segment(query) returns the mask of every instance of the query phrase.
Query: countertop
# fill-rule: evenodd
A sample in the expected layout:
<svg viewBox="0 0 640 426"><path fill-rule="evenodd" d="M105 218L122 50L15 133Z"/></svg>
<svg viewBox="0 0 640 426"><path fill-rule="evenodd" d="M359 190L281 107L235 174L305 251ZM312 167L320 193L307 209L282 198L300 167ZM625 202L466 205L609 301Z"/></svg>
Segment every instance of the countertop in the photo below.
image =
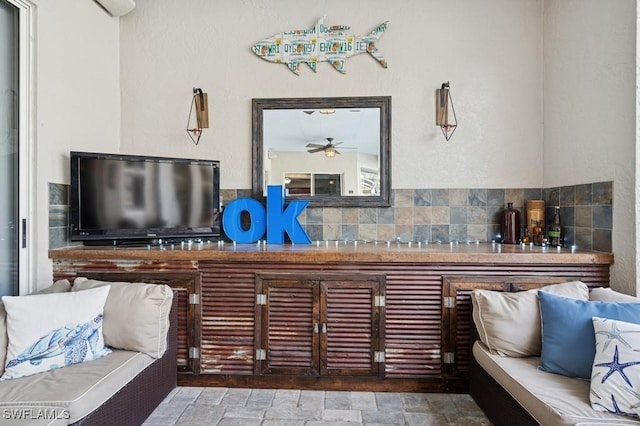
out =
<svg viewBox="0 0 640 426"><path fill-rule="evenodd" d="M405 263L459 263L527 264L531 263L546 264L613 264L613 254L572 248L541 247L530 245L511 245L496 243L430 243L382 241L314 241L310 244L294 244L274 245L263 242L252 244L236 244L228 242L206 241L199 242L141 246L74 246L66 248L49 250L49 257L54 260L92 260L101 259L108 260L119 259L160 261L164 260L219 261L233 262L240 261L275 263L324 263L347 262L368 263L372 262Z"/></svg>

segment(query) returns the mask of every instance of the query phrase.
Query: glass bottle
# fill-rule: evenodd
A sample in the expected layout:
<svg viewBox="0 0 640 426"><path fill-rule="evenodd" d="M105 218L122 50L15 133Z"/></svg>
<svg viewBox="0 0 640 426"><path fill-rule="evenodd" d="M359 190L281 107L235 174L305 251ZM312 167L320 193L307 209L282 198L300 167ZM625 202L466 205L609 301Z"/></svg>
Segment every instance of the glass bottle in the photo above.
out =
<svg viewBox="0 0 640 426"><path fill-rule="evenodd" d="M503 211L501 224L502 242L505 244L518 244L520 241L520 211L513 209L513 203L509 202L505 211Z"/></svg>
<svg viewBox="0 0 640 426"><path fill-rule="evenodd" d="M534 245L541 246L544 244L544 238L543 229L540 221L535 221L535 224L533 228L533 234L532 238Z"/></svg>
<svg viewBox="0 0 640 426"><path fill-rule="evenodd" d="M549 245L556 247L562 247L563 243L562 241L560 207L556 205L555 209L553 221L549 227L548 236Z"/></svg>
<svg viewBox="0 0 640 426"><path fill-rule="evenodd" d="M524 244L528 244L531 242L531 238L529 234L529 231L527 227L525 227L524 230L524 234L521 238L521 243Z"/></svg>

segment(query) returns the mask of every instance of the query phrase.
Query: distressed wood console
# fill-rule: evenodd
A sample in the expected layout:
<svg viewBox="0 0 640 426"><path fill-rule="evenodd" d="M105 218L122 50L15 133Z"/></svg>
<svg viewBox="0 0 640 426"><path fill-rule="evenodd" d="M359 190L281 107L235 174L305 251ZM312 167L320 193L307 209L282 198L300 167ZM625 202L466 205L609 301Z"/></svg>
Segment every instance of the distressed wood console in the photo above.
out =
<svg viewBox="0 0 640 426"><path fill-rule="evenodd" d="M424 244L321 241L306 245L242 245L210 243L146 247L75 247L50 251L54 279L86 276L110 280L160 282L173 286L180 301L179 385L254 387L289 387L319 389L465 392L468 386L469 338L469 292L474 288L513 290L531 288L551 282L579 279L591 286L608 286L612 254L585 251L500 244Z"/></svg>

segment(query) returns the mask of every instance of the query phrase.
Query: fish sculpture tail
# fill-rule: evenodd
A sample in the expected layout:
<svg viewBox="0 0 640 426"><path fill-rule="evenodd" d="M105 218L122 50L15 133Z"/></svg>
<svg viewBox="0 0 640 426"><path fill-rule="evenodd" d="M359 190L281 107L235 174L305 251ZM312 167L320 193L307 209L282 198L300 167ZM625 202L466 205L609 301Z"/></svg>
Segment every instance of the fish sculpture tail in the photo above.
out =
<svg viewBox="0 0 640 426"><path fill-rule="evenodd" d="M380 63L382 67L387 68L387 61L378 50L378 49L375 45L375 43L382 35L386 30L390 21L385 21L377 26L373 31L366 36L362 37L361 36L361 40L367 43L367 52L372 56Z"/></svg>

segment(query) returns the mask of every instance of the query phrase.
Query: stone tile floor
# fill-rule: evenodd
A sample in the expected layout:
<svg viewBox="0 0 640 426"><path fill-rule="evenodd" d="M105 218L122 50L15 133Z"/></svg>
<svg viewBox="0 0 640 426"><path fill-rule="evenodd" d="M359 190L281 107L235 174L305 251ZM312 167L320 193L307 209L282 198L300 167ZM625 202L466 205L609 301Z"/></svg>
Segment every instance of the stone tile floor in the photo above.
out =
<svg viewBox="0 0 640 426"><path fill-rule="evenodd" d="M173 390L145 422L144 426L201 425L322 426L391 425L454 425L458 426L491 425L469 395L453 394L442 394L367 392L253 389L202 387L179 387Z"/></svg>

